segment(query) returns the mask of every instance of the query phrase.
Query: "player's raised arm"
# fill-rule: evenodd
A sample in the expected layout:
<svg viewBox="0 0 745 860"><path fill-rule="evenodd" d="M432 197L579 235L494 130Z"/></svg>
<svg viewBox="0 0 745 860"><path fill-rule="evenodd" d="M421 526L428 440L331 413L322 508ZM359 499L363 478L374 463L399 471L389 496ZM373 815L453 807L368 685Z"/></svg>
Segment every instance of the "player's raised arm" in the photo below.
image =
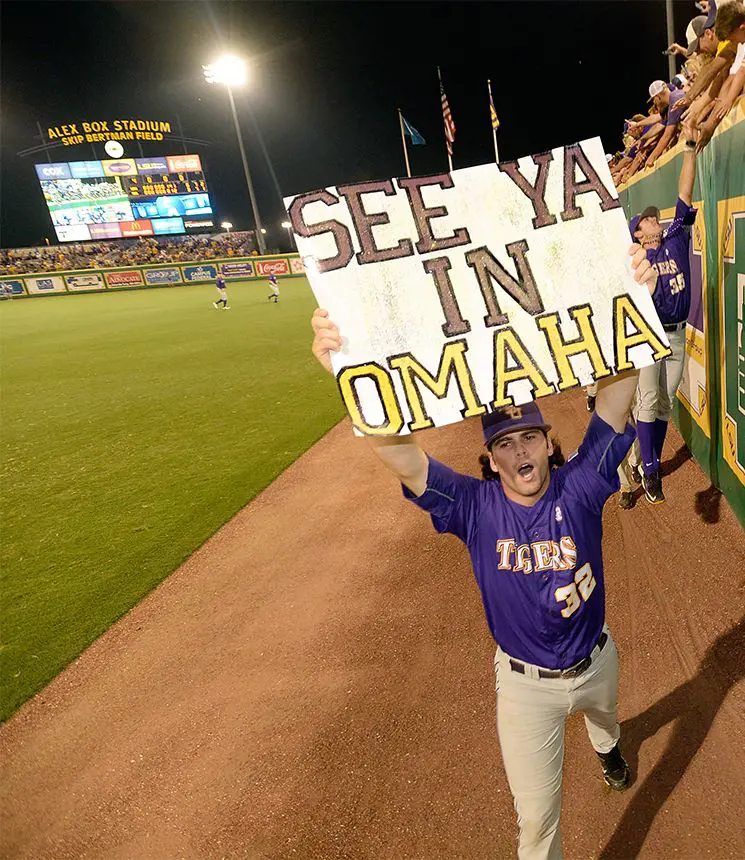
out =
<svg viewBox="0 0 745 860"><path fill-rule="evenodd" d="M428 460L424 451L414 440L412 436L392 436L390 437L367 437L371 448L390 472L416 496L422 495L427 488ZM327 372L332 373L331 353L339 350L342 345L342 340L338 327L328 318L328 311L317 307L312 318L312 324L314 335L312 353Z"/></svg>
<svg viewBox="0 0 745 860"><path fill-rule="evenodd" d="M633 370L600 381L596 404L596 413L618 433L622 433L626 425L627 417L637 384L638 371ZM633 244L629 250L632 260L635 280L646 285L651 295L654 291L657 279L657 274L647 259L645 250L639 245Z"/></svg>

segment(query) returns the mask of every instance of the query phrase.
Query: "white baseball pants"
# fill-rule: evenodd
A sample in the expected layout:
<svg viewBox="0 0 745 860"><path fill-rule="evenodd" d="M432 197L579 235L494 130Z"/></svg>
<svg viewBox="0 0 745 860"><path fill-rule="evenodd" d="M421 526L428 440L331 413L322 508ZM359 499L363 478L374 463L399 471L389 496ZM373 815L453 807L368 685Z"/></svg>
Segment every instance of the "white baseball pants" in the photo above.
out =
<svg viewBox="0 0 745 860"><path fill-rule="evenodd" d="M498 647L495 659L497 686L497 729L505 768L518 818L519 831L518 860L561 860L560 815L565 726L567 715L582 711L592 747L598 752L609 753L620 739L620 727L617 720L617 698L619 674L617 649L607 627L608 639L602 651L594 648L592 664L582 675L572 678L538 678L537 667L526 665L526 674L515 673L510 666L510 657Z"/></svg>
<svg viewBox="0 0 745 860"><path fill-rule="evenodd" d="M669 421L672 408L683 373L685 361L686 327L678 331L666 333L672 350L672 356L640 369L637 393L635 419L646 422L653 422L657 420Z"/></svg>

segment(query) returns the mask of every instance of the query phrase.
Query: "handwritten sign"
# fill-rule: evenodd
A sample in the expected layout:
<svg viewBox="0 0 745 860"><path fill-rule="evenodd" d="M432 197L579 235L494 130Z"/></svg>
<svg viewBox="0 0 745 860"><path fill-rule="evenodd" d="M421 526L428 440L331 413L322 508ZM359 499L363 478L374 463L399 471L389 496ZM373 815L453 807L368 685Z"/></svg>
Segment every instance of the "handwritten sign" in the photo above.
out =
<svg viewBox="0 0 745 860"><path fill-rule="evenodd" d="M394 436L454 422L505 406L520 404L659 360L669 354L668 342L646 287L634 282L628 251L631 241L599 138L514 161L458 170L450 174L367 182L329 188L285 199L308 279L320 306L325 307L344 335L344 349L332 359L341 394L358 433Z"/></svg>

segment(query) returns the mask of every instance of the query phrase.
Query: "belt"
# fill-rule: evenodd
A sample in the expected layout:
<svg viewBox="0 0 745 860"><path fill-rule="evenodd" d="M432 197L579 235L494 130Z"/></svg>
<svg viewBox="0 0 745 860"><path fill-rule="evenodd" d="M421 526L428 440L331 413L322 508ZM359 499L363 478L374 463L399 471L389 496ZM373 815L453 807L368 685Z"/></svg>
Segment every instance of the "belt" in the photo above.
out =
<svg viewBox="0 0 745 860"><path fill-rule="evenodd" d="M592 663L592 658L589 654L588 656L573 666L565 669L550 670L538 668L538 678L571 678L579 676L587 670ZM509 661L511 670L520 674L526 674L526 664L512 658ZM596 646L599 652L603 650L608 638L607 632L603 631L597 641ZM590 652L594 651L594 647Z"/></svg>
<svg viewBox="0 0 745 860"><path fill-rule="evenodd" d="M666 332L675 332L684 329L687 324L685 320L681 322L672 324L663 324L663 330Z"/></svg>

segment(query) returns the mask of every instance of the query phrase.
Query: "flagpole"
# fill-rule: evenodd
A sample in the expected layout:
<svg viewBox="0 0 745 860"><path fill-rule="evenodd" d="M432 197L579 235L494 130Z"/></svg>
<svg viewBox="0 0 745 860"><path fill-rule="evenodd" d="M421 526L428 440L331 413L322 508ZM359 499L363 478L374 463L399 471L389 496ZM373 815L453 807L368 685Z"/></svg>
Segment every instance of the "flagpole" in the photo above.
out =
<svg viewBox="0 0 745 860"><path fill-rule="evenodd" d="M491 88L491 82L489 79L487 82L488 86L488 90L490 105L490 121L492 125L493 141L495 153L495 161L498 165L499 160L496 130L491 119L491 109L493 106L493 100Z"/></svg>
<svg viewBox="0 0 745 860"><path fill-rule="evenodd" d="M450 147L447 138L447 132L445 136L446 142L446 149L448 157L449 171L452 174L453 168L452 157L450 151ZM438 65L437 69L438 75L438 81L440 85L440 90L442 94L443 90L440 68Z"/></svg>
<svg viewBox="0 0 745 860"><path fill-rule="evenodd" d="M400 107L398 111L402 142L405 160L407 175L408 178L411 178L410 166L408 153L402 115Z"/></svg>

